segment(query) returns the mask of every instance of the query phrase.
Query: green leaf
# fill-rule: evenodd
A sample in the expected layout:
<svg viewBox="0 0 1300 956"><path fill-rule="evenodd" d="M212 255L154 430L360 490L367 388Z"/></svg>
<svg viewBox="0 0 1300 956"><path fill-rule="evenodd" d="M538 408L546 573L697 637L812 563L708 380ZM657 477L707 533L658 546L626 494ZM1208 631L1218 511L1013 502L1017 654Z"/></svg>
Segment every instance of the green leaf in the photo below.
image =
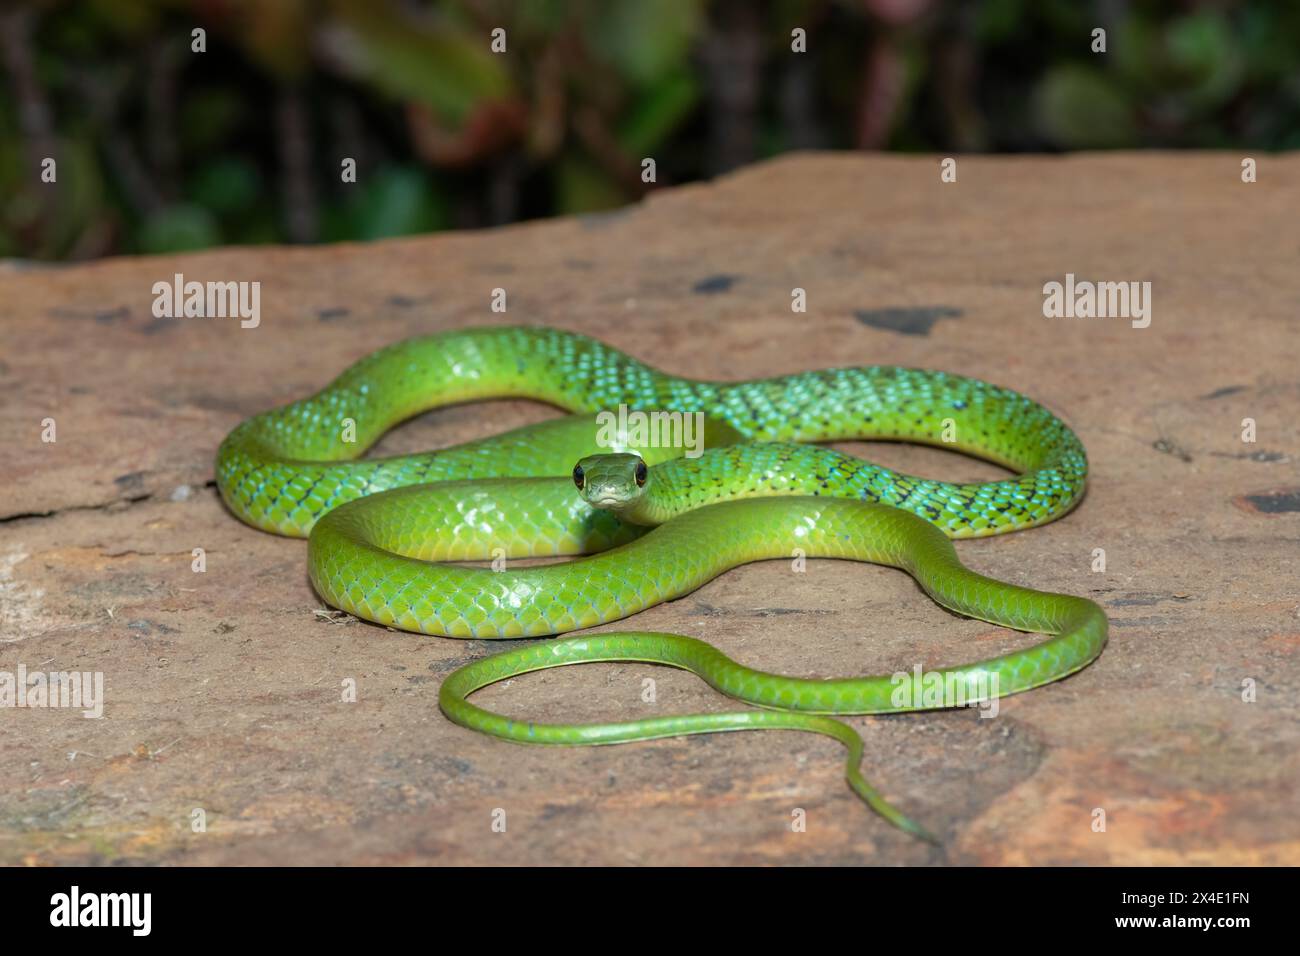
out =
<svg viewBox="0 0 1300 956"><path fill-rule="evenodd" d="M360 3L344 4L340 18L323 31L323 41L330 53L330 60L354 78L369 83L390 97L424 103L449 124L459 125L484 101L513 98L513 83L507 70L508 56L491 53L489 33L460 33L444 20L430 23L400 16L388 8Z"/></svg>
<svg viewBox="0 0 1300 956"><path fill-rule="evenodd" d="M445 227L448 219L445 201L426 174L416 167L388 167L380 169L351 188L357 190L356 195L326 219L326 238L369 240L435 231Z"/></svg>
<svg viewBox="0 0 1300 956"><path fill-rule="evenodd" d="M606 210L627 204L627 198L610 176L585 157L574 155L566 155L559 160L555 172L559 206L562 213L577 214Z"/></svg>
<svg viewBox="0 0 1300 956"><path fill-rule="evenodd" d="M167 207L146 220L140 229L139 238L140 252L158 254L197 250L221 243L221 235L215 219L206 209L192 204L176 204Z"/></svg>
<svg viewBox="0 0 1300 956"><path fill-rule="evenodd" d="M1138 134L1133 110L1121 91L1102 73L1084 66L1068 65L1052 68L1035 93L1035 113L1039 129L1056 145L1070 149L1091 149L1110 148L1133 144Z"/></svg>
<svg viewBox="0 0 1300 956"><path fill-rule="evenodd" d="M636 85L648 85L668 73L678 71L687 66L690 49L703 23L702 6L699 0L611 0L600 5L600 14L587 18L588 39L592 49L617 68Z"/></svg>
<svg viewBox="0 0 1300 956"><path fill-rule="evenodd" d="M211 161L202 166L194 176L189 193L190 199L220 216L236 214L246 210L257 202L261 187L261 179L256 165L247 159L231 157L223 157Z"/></svg>
<svg viewBox="0 0 1300 956"><path fill-rule="evenodd" d="M1177 20L1168 30L1166 38L1170 61L1179 73L1194 103L1203 108L1215 106L1231 98L1240 85L1244 72L1243 60L1230 26L1220 14L1208 11Z"/></svg>
<svg viewBox="0 0 1300 956"><path fill-rule="evenodd" d="M629 155L639 157L662 143L696 106L700 95L699 84L692 73L682 72L666 78L655 85L633 105L626 118L620 125L617 135L618 142Z"/></svg>

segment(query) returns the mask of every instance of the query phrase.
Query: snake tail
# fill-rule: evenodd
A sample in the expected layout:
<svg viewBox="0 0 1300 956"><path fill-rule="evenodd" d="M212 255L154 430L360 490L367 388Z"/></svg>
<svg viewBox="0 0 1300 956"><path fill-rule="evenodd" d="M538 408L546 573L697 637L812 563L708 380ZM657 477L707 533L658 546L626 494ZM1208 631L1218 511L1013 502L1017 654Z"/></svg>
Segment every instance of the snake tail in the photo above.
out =
<svg viewBox="0 0 1300 956"><path fill-rule="evenodd" d="M939 846L939 838L891 805L860 771L865 747L862 737L846 723L825 716L781 710L766 710L669 716L617 723L593 725L550 724L516 720L475 706L466 697L485 686L538 670L597 661L653 663L690 671L718 689L720 669L741 667L705 643L682 635L648 632L630 632L563 639L506 651L461 667L445 680L440 689L439 706L447 717L460 726L513 742L546 745L604 745L708 733L762 730L788 730L815 733L837 740L846 748L845 779L854 793L885 820L902 831Z"/></svg>
<svg viewBox="0 0 1300 956"><path fill-rule="evenodd" d="M617 743L696 733L766 729L802 730L836 738L847 747L846 780L853 791L884 819L905 832L936 843L932 834L888 803L860 772L863 744L855 730L829 715L894 713L975 704L1037 687L1080 670L1099 656L1107 639L1107 620L1101 608L1087 599L1030 590L994 581L962 566L950 541L938 529L905 511L861 502L829 501L815 504L829 508L840 557L862 557L908 570L937 602L953 611L1014 629L1047 633L1048 638L1029 648L971 664L853 678L813 679L770 674L741 665L710 645L686 636L650 633L602 633L519 647L463 666L443 681L439 701L444 714L462 726L519 743L580 745ZM618 723L581 725L547 724L516 720L476 707L466 697L484 686L535 670L594 661L650 662L688 670L725 695L767 710L657 717ZM767 508L780 502L764 499L708 508L701 513ZM736 525L752 527L763 523L757 516L733 519ZM690 515L684 515L664 527L680 527ZM654 532L627 547L645 546ZM937 686L945 689L937 698L930 691Z"/></svg>

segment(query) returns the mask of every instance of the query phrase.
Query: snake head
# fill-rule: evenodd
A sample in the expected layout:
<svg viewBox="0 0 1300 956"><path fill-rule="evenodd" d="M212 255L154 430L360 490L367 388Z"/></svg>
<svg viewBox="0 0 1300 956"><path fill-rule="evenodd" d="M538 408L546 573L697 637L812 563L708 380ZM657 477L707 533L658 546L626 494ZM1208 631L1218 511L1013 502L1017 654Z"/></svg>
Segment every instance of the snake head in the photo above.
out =
<svg viewBox="0 0 1300 956"><path fill-rule="evenodd" d="M647 466L640 456L628 453L592 455L582 458L573 469L573 480L582 498L595 508L619 511L630 507L639 500L645 490L649 475Z"/></svg>

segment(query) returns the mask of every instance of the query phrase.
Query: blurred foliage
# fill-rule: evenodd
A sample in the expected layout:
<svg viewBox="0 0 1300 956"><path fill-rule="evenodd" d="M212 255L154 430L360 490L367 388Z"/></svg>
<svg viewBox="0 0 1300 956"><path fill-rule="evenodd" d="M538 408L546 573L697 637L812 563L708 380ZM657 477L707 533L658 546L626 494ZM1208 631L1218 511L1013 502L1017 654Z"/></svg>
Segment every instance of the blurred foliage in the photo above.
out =
<svg viewBox="0 0 1300 956"><path fill-rule="evenodd" d="M472 0L419 3L409 0L37 0L0 14L0 255L53 259L192 249L213 245L365 239L603 209L634 200L648 189L716 174L740 164L794 148L853 148L951 152L1196 147L1276 150L1300 147L1300 2L1165 0ZM40 183L42 158L57 159L57 185ZM807 54L791 53L793 28L807 30ZM642 158L656 159L657 182L641 182ZM1107 53L1090 50L1095 27L1107 29ZM357 162L356 183L341 181L343 158ZM206 52L191 50L191 30L206 30ZM492 30L505 29L506 53L492 51Z"/></svg>

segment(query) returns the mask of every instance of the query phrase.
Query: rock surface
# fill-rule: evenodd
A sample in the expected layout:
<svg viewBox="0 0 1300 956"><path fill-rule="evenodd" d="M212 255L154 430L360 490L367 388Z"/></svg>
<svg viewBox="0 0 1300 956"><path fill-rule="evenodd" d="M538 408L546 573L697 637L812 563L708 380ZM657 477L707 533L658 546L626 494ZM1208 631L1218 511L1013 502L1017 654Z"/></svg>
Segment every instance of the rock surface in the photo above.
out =
<svg viewBox="0 0 1300 956"><path fill-rule="evenodd" d="M941 184L934 158L794 155L606 215L364 245L244 249L46 269L11 266L0 275L0 671L103 671L106 699L102 720L65 709L0 709L0 863L661 863L1300 864L1300 595L1300 321L1300 157L1263 158L1258 184L1240 182L1240 156L1225 154L960 159L958 183ZM375 346L438 329L505 322L552 324L595 335L665 369L697 377L746 378L842 364L890 363L940 368L1005 384L1043 401L1079 431L1093 462L1089 494L1076 512L1041 530L957 544L968 565L1003 580L1094 597L1111 615L1111 643L1097 664L1066 681L1004 701L996 720L965 711L850 719L866 736L868 774L896 803L944 838L938 850L897 833L865 810L844 786L839 745L803 735L761 732L568 751L511 746L450 725L436 708L439 679L490 645L415 636L325 614L305 577L305 543L252 531L226 513L212 485L213 451L241 418L311 392ZM697 635L763 670L830 677L950 663L1021 645L1027 638L945 613L898 571L815 560L798 576L782 561L735 569L687 598L640 615L636 627ZM594 665L534 675L482 692L484 705L539 719L585 720L735 707L688 675L635 665ZM189 279L261 280L261 325L243 330L236 319L155 318L152 287L178 273ZM525 402L499 402L430 412L384 439L380 453L439 447L554 414ZM1153 320L1044 318L1043 284L1066 277L1152 282ZM912 472L965 480L995 477L999 469L940 451L874 443L847 449ZM508 291L505 317L488 308L495 287ZM791 313L792 289L806 289L808 313ZM657 680L657 704L641 702L643 678ZM206 572L192 572L193 548L205 549ZM41 441L45 418L55 419L56 442ZM356 682L357 702L341 700L345 680Z"/></svg>

